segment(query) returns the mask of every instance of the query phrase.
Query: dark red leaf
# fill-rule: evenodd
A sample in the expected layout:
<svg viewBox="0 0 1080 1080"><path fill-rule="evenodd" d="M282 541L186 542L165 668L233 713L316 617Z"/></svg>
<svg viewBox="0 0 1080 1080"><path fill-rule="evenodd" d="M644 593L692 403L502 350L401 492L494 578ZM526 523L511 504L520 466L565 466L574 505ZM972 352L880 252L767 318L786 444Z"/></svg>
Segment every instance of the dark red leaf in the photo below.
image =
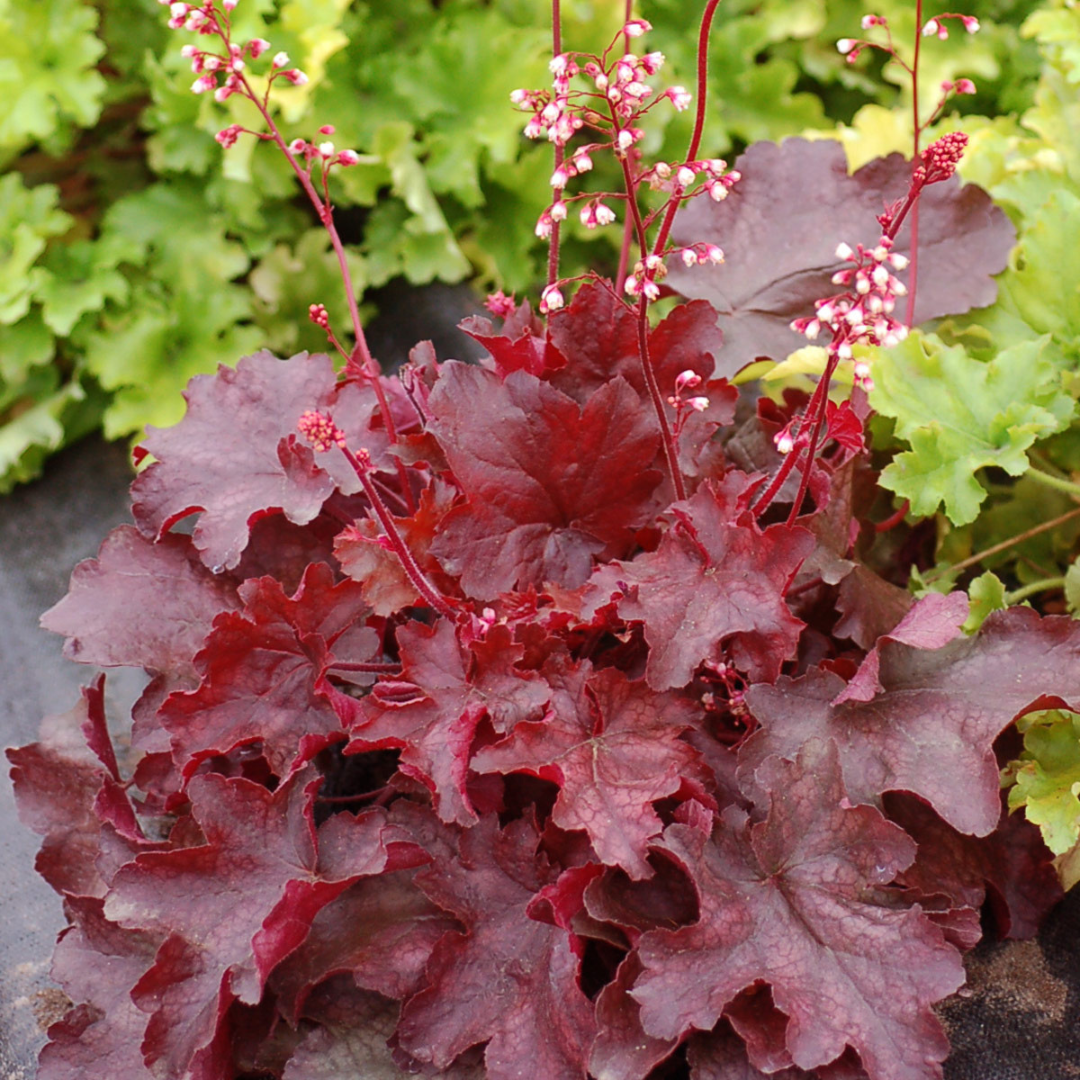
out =
<svg viewBox="0 0 1080 1080"><path fill-rule="evenodd" d="M322 829L330 857L319 856L312 818L312 800L319 781L304 773L279 786L274 794L248 781L209 774L193 778L188 787L193 815L207 842L197 846L143 854L116 874L106 901L105 917L126 928L168 935L155 960L133 991L135 1001L149 1016L144 1047L147 1063L171 1075L182 1076L194 1057L213 1058L218 1027L232 1000L258 1004L269 971L302 942L316 913L359 877L381 872L391 860L391 842L400 838L400 830L388 830L384 814L374 809L358 818L336 814Z"/></svg>
<svg viewBox="0 0 1080 1080"><path fill-rule="evenodd" d="M405 570L399 557L388 544L380 525L370 517L358 521L339 532L334 542L334 553L345 574L360 584L364 598L376 615L389 616L406 607L422 601L414 583ZM439 564L429 554L432 544L453 501L456 492L451 486L436 480L421 493L417 512L410 517L394 518L396 525L409 551L429 580L447 592L452 589Z"/></svg>
<svg viewBox="0 0 1080 1080"><path fill-rule="evenodd" d="M919 846L917 861L900 876L902 883L924 897L944 894L954 908L981 909L989 885L1000 937L1026 940L1036 933L1044 918L1063 896L1060 882L1052 866L1053 856L1046 847L1036 826L1004 807L998 828L987 837L973 837L957 832L922 801L900 793L891 794L885 802L887 814L915 839Z"/></svg>
<svg viewBox="0 0 1080 1080"><path fill-rule="evenodd" d="M653 874L646 860L648 841L662 832L662 823L651 803L677 792L685 776L701 776L699 755L678 736L694 724L699 709L689 698L673 693L656 694L641 682L630 682L619 670L607 669L589 677L589 666L545 672L553 692L548 720L518 724L505 741L480 751L472 762L478 772L523 770L557 782L561 788L552 816L559 828L586 831L601 862L625 869L632 879L641 879Z"/></svg>
<svg viewBox="0 0 1080 1080"><path fill-rule="evenodd" d="M655 510L650 497L661 476L650 468L658 447L655 421L628 384L617 378L602 387L580 408L575 401L526 372L514 372L504 381L480 368L453 362L446 364L430 400L431 426L468 501L449 513L431 549L450 573L460 575L464 592L480 599L551 580L564 587L574 587L586 581L596 556L625 544Z"/></svg>
<svg viewBox="0 0 1080 1080"><path fill-rule="evenodd" d="M40 1055L37 1077L44 1080L150 1080L152 1073L145 1067L140 1047L147 1017L132 1001L130 991L150 966L161 943L160 936L148 932L122 929L102 916L102 899L70 898L65 909L72 924L61 936L53 956L52 977L76 1004L61 1021L49 1027L49 1042Z"/></svg>
<svg viewBox="0 0 1080 1080"><path fill-rule="evenodd" d="M410 622L397 632L403 672L398 680L381 680L362 704L327 687L327 691L353 736L346 752L356 753L385 747L402 748L400 768L435 792L437 809L442 820L470 824L477 819L465 789L470 751L479 719L487 715L497 730L504 733L522 720L535 718L545 706L552 691L535 673L518 672L514 666L524 653L523 647L513 644L505 627L493 629L488 641L463 646L452 623L442 620L432 627Z"/></svg>
<svg viewBox="0 0 1080 1080"><path fill-rule="evenodd" d="M522 370L536 376L541 376L564 365L566 361L544 335L541 328L530 325L520 325L520 320L507 320L500 334L496 332L490 320L481 316L469 316L458 327L488 350L493 360L495 369L501 378L505 378L514 371Z"/></svg>
<svg viewBox="0 0 1080 1080"><path fill-rule="evenodd" d="M111 769L86 745L84 728L89 728L104 751L106 743L102 676L92 686L83 688L81 702L67 713L43 721L41 742L7 750L20 821L45 838L34 867L56 891L73 896L103 896L106 884L96 866L101 822L94 805L104 786L109 785L118 799L127 799L111 774Z"/></svg>
<svg viewBox="0 0 1080 1080"><path fill-rule="evenodd" d="M769 985L777 1008L787 1016L786 1047L796 1065L807 1070L828 1064L851 1045L874 1080L928 1080L947 1051L947 1042L929 1006L956 990L965 979L958 954L918 909L900 909L881 889L914 859L915 844L871 806L850 807L846 800L836 749L831 743L816 741L804 747L795 763L773 758L758 768L759 783L770 793L768 819L752 825L738 809L726 810L711 839L687 826L671 825L658 846L679 861L693 877L701 906L700 922L680 929L652 931L643 937L638 949L645 970L631 994L641 1003L643 1027L655 1037L674 1038L691 1029L710 1030L736 994L760 981Z"/></svg>
<svg viewBox="0 0 1080 1080"><path fill-rule="evenodd" d="M670 1055L676 1044L675 1039L658 1039L646 1034L641 1026L639 1005L628 992L643 969L636 952L630 952L620 965L615 978L602 989L596 1001L597 1036L589 1059L589 1074L608 1080L639 1080L647 1075L651 1069Z"/></svg>
<svg viewBox="0 0 1080 1080"><path fill-rule="evenodd" d="M804 743L815 738L834 738L839 748L845 785L853 801L875 803L886 790L906 790L921 796L947 821L962 832L985 836L995 828L999 815L999 770L992 748L994 740L1013 719L1033 709L1080 706L1080 623L1063 617L1040 618L1033 610L1017 607L991 614L977 636L952 641L938 649L921 649L885 638L880 644L878 681L882 689L871 701L833 702L845 687L838 677L814 669L800 680L781 679L775 687L753 686L746 699L761 727L740 751L741 773L748 785L756 765L773 753L792 759Z"/></svg>
<svg viewBox="0 0 1080 1080"><path fill-rule="evenodd" d="M549 321L548 337L551 343L565 359L565 365L551 375L550 380L555 387L578 402L585 403L598 389L620 376L641 393L645 386L639 353L636 315L610 289L601 284L587 283L580 288L567 308L554 314Z"/></svg>
<svg viewBox="0 0 1080 1080"><path fill-rule="evenodd" d="M718 374L729 376L759 356L782 359L807 341L788 327L791 320L813 314L815 300L835 295L837 288L829 279L844 265L834 254L838 243L876 245L882 231L875 218L889 204L907 192L912 166L898 153L873 161L849 177L845 152L838 142L788 139L781 143L757 142L735 161L742 177L731 198L719 203L706 199L694 199L677 215L671 238L678 245L712 240L726 252L725 265L687 268L673 260L667 283L683 295L708 300L717 310L725 341ZM914 324L992 304L998 291L992 276L1004 268L1016 234L1006 215L974 184L962 185L957 177L926 187L920 201L919 270ZM909 226L902 227L895 250L909 255Z"/></svg>
<svg viewBox="0 0 1080 1080"><path fill-rule="evenodd" d="M457 922L436 906L413 884L413 872L405 870L391 874L385 873L358 881L319 912L303 945L278 967L269 981L283 1013L294 1023L314 985L337 973L350 973L358 986L401 1000L418 989L424 968L435 944L445 933L458 927Z"/></svg>
<svg viewBox="0 0 1080 1080"><path fill-rule="evenodd" d="M240 360L234 370L221 365L216 376L195 376L184 393L189 407L183 421L169 429L149 429L141 451L158 459L135 480L132 490L134 518L144 535L158 540L177 520L197 510L203 511L192 536L203 561L212 568L235 566L247 543L251 521L272 510L282 512L293 522L304 524L313 519L335 486L329 474L316 463L311 449L295 442L297 421L305 410L328 407L336 384L329 358L303 353L283 362L265 351Z"/></svg>
<svg viewBox="0 0 1080 1080"><path fill-rule="evenodd" d="M191 776L203 760L248 745L261 752L276 775L283 777L302 765L334 738L344 738L335 710L315 692L315 686L333 660L328 650L365 610L361 589L355 582L334 583L332 571L325 563L311 565L294 597L287 597L279 583L270 577L250 580L240 589L245 610L220 615L197 661L204 675L198 690L171 694L159 712L161 723L170 733L174 757L186 776ZM378 646L377 637L369 631L369 657Z"/></svg>
<svg viewBox="0 0 1080 1080"><path fill-rule="evenodd" d="M405 1003L397 1033L401 1047L417 1058L443 1069L467 1047L487 1040L485 1059L488 1080L518 1080L527 1061L531 1075L549 1080L582 1080L594 1031L592 1007L577 983L578 961L566 931L528 918L526 908L551 874L536 857L538 835L528 819L517 819L500 832L495 817L487 816L461 835L458 855L438 860L418 873L417 880L433 902L456 915L467 928L467 933L450 932L436 946L427 969L428 987Z"/></svg>
<svg viewBox="0 0 1080 1080"><path fill-rule="evenodd" d="M101 546L97 558L83 561L74 569L68 594L41 617L44 628L67 637L63 653L70 659L103 667L124 666L147 668L151 672L197 677L192 658L201 648L216 615L239 607L234 584L211 574L201 562L189 536L169 534L156 543L146 540L133 526L121 526L111 532Z"/></svg>
<svg viewBox="0 0 1080 1080"><path fill-rule="evenodd" d="M969 611L968 596L960 590L947 594L930 593L913 604L906 597L903 603L878 603L873 615L865 613L857 619L851 610L837 624L836 633L841 636L850 636L865 648L873 646L857 672L837 699L837 704L849 700L869 701L883 689L879 681L880 645L886 641L898 642L920 649L937 649L960 636ZM877 577L865 568L858 567L841 586L841 600L848 581L853 580L863 585L868 577ZM854 629L840 629L844 625L856 622L862 627L858 637ZM849 605L855 600L849 595Z"/></svg>
<svg viewBox="0 0 1080 1080"><path fill-rule="evenodd" d="M738 512L732 495L739 481L720 488L707 485L673 513L676 519L655 552L642 554L631 562L618 562L602 567L593 577L588 595L592 611L614 600L620 617L628 621L642 621L650 649L647 670L648 683L658 691L686 685L701 662L721 662L727 649L738 668L755 680L774 680L783 661L794 654L802 623L791 614L782 596L801 563L814 546L811 534L802 528L774 525L762 531L748 514Z"/></svg>
<svg viewBox="0 0 1080 1080"><path fill-rule="evenodd" d="M769 1073L762 1072L751 1063L744 1043L727 1023L721 1022L714 1031L695 1034L688 1041L687 1057L691 1067L691 1080L814 1080L814 1075L793 1067Z"/></svg>

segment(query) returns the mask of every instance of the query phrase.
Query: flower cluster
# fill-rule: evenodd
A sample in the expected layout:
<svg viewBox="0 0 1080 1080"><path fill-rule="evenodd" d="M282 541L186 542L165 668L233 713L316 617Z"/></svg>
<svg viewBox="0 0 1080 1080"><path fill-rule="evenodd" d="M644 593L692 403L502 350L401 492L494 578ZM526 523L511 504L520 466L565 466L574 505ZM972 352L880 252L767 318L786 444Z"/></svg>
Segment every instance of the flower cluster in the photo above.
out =
<svg viewBox="0 0 1080 1080"><path fill-rule="evenodd" d="M868 39L846 38L838 40L836 44L839 52L845 55L848 63L854 63L865 48L877 49L886 53L904 69L910 76L914 75L913 68L900 57L894 45L888 20L884 15L868 14L863 17L861 25L864 32L880 27L887 37L884 43ZM954 13L942 13L928 20L921 29L922 36L935 36L942 40L948 39L949 33L945 24L947 20L954 19L960 21L968 34L979 32L980 24L976 17ZM963 78L954 82L946 81L941 84L943 98L929 121L922 127L926 126L939 116L946 99L951 94L973 94L977 91L972 80Z"/></svg>
<svg viewBox="0 0 1080 1080"><path fill-rule="evenodd" d="M317 452L323 453L327 452L335 445L343 449L346 447L346 438L343 431L334 424L332 418L314 410L307 410L302 414L297 423L297 429L312 445Z"/></svg>
<svg viewBox="0 0 1080 1080"><path fill-rule="evenodd" d="M967 33L972 34L977 33L980 28L979 20L974 16L951 13L942 13L928 20L921 30L922 36L936 36L943 41L949 36L945 21L951 19L959 20Z"/></svg>
<svg viewBox="0 0 1080 1080"><path fill-rule="evenodd" d="M317 143L310 142L297 137L288 146L289 153L295 157L304 157L309 167L316 161L320 162L325 169L335 164L346 166L356 165L360 160L360 156L356 151L349 149L337 151L333 142L325 139ZM331 125L325 125L319 128L319 134L323 136L333 135L336 129Z"/></svg>
<svg viewBox="0 0 1080 1080"><path fill-rule="evenodd" d="M832 283L846 287L844 293L816 301L814 316L792 321L791 328L812 341L817 339L823 329L831 332L832 338L827 347L830 353L842 360L852 359L856 345L895 345L905 338L909 329L893 317L897 297L905 295L908 289L891 271L907 268L908 257L892 250L894 241L888 236L882 236L878 244L869 250L860 244L854 251L847 243L841 243L836 250L836 257L852 264L833 275ZM872 386L869 367L863 360L855 364L855 381L868 389Z"/></svg>
<svg viewBox="0 0 1080 1080"><path fill-rule="evenodd" d="M681 372L675 379L674 392L666 401L677 411L673 434L678 438L693 412L704 412L710 405L709 397L701 395L683 397L684 391L697 389L703 381L701 376L690 368Z"/></svg>
<svg viewBox="0 0 1080 1080"><path fill-rule="evenodd" d="M952 132L943 136L925 149L921 155L921 165L916 168L914 175L914 181L925 185L947 180L954 174L968 142L968 136L962 132Z"/></svg>
<svg viewBox="0 0 1080 1080"><path fill-rule="evenodd" d="M668 204L705 193L715 201L723 201L741 176L720 159L696 159L679 162L660 162L644 170L637 164L641 153L635 148L645 134L639 122L656 104L667 100L677 111L688 108L692 99L687 89L677 85L658 92L648 81L660 72L665 60L661 52L615 54L620 39L639 38L652 28L644 19L629 20L602 54L561 53L551 61L552 90L514 90L511 102L531 114L523 132L530 138L547 137L561 152L580 131L594 132L598 138L560 156L550 181L554 198L537 219L535 235L550 241L558 224L568 218L571 204L577 204L580 221L589 230L616 222L616 212L604 199L630 202L641 184L669 194ZM659 297L665 256L680 252L687 266L723 261L723 252L713 244L700 244L643 255L623 284L626 295L650 302ZM593 169L593 153L610 149L623 164L628 186L627 194L565 193L570 181ZM561 309L566 302L558 282L551 282L543 292L539 308L543 314ZM655 213L642 220L634 207L628 206L629 215L640 225L639 234L655 220ZM585 89L574 88L573 80L578 77L588 81Z"/></svg>
<svg viewBox="0 0 1080 1080"><path fill-rule="evenodd" d="M295 86L305 85L309 80L303 71L290 65L287 52L279 51L272 57L266 92L261 99L257 97L243 74L248 60L256 60L272 48L271 43L263 38L254 38L242 45L232 42L228 13L235 9L239 0L222 0L223 11L218 11L213 0L197 5L159 0L170 7L169 27L219 37L226 48L224 55L189 43L182 48L181 54L191 61L192 72L198 75L191 88L196 95L212 91L217 102L225 102L235 94L242 94L266 110L270 86L279 78ZM351 166L360 162L360 155L352 149L337 150L330 140L311 142L296 138L287 148L293 158L304 158L309 170L316 161L326 170L332 165ZM239 124L231 124L216 133L215 139L224 148L232 148L243 133L257 134ZM332 125L319 128L319 134L325 136L335 133ZM261 138L273 138L267 135L257 135Z"/></svg>

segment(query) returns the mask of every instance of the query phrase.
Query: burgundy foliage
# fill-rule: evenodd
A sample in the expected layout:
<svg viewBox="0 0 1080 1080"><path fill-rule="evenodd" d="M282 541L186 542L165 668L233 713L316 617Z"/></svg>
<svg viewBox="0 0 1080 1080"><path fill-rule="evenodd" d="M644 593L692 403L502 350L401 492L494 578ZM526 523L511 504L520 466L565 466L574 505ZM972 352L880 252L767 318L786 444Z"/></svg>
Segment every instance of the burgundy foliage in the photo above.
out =
<svg viewBox="0 0 1080 1080"><path fill-rule="evenodd" d="M730 376L759 356L780 360L807 343L788 323L813 311L813 301L833 294L830 277L844 265L835 255L837 244L876 241L872 222L885 206L906 193L912 166L898 153L874 160L848 176L846 154L839 142L787 139L780 143L757 142L734 162L742 175L736 197L719 203L696 199L679 214L672 237L678 244L708 240L723 245L727 263L707 269L686 269L674 261L667 283L687 297L707 300L715 306L725 341L719 374ZM992 304L998 292L993 276L1005 268L1016 234L1006 215L975 185L962 186L956 176L926 188L920 200L919 280L913 326L930 319ZM897 238L896 251L910 255L910 237L906 225Z"/></svg>
<svg viewBox="0 0 1080 1080"><path fill-rule="evenodd" d="M336 376L326 356L255 356L191 383L185 420L146 439L154 461L134 483L134 518L74 573L70 594L43 618L76 661L143 668L153 680L135 708L135 739L110 742L100 677L72 712L46 722L40 742L9 752L22 819L45 837L37 867L66 902L69 924L57 947L53 974L72 1002L40 1058L44 1080L115 1077L232 1080L440 1077L444 1080L642 1080L649 1075L707 1080L938 1080L948 1046L931 1008L963 983L961 952L975 943L985 901L1003 933L1032 934L1054 893L1038 831L1001 817L995 742L1016 716L1050 706L1080 707L1080 622L1019 609L992 614L975 636L964 636L962 595L910 600L902 589L914 547L872 528L873 465L862 441L866 401L834 409L798 520L788 521L799 472L760 519L751 509L781 461L772 440L803 401L744 401L721 375L774 345L774 328L826 293L837 240L858 240L901 173L892 161L847 178L830 143L749 150L737 202L757 247L733 224L724 274L740 283L720 322L703 299L676 308L647 335L662 402L688 370L709 404L686 419L666 404L687 497L677 502L632 314L604 283L589 283L545 326L522 304L501 326L475 318L466 327L492 354L483 364L442 363L422 349L410 378L381 380L397 427L394 447L371 384ZM988 275L955 274L934 254L918 292L949 312L989 300L990 276L1012 234L981 197L944 185L922 208L925 235L965 236L959 254ZM332 417L348 447L319 452L296 428L305 411ZM776 249L778 234L816 246ZM172 527L197 512L190 538Z"/></svg>

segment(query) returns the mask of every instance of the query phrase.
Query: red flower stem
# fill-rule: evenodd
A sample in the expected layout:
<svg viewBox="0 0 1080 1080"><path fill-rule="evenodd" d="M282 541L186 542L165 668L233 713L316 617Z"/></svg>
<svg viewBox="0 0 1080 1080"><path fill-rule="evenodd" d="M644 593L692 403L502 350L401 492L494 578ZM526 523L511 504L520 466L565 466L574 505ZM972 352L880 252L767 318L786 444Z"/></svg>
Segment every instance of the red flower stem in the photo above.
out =
<svg viewBox="0 0 1080 1080"><path fill-rule="evenodd" d="M258 98L245 77L240 76L247 96L256 105L269 129L273 140L287 159L327 231L337 257L343 281L355 339L354 350L347 363L347 367L354 367L373 386L390 443L397 444L398 438L395 424L380 378L380 370L370 352L363 329L344 246L334 223L331 204L320 197L307 171L300 167L273 119L266 104ZM405 465L399 458L396 463L399 481L411 512L415 512L416 506Z"/></svg>
<svg viewBox="0 0 1080 1080"><path fill-rule="evenodd" d="M704 128L706 108L709 42L712 20L721 0L709 0L703 13L698 42L697 65L697 94L695 126L686 156L687 161L695 160L699 150ZM680 203L679 198L673 198L669 204L653 250L657 254L662 254L666 246L676 212Z"/></svg>
<svg viewBox="0 0 1080 1080"><path fill-rule="evenodd" d="M817 412L812 421L811 437L807 452L806 466L802 473L799 488L788 517L787 524L792 525L797 517L808 489L813 463L821 434L824 428L828 398L826 393L821 395ZM828 386L839 357L834 356L830 360L822 379L821 385Z"/></svg>
<svg viewBox="0 0 1080 1080"><path fill-rule="evenodd" d="M552 287L558 280L560 241L560 222L553 221L549 244L547 284ZM553 57L560 55L562 51L561 28L561 7L560 0L552 0L552 41ZM565 159L565 148L556 142L554 150L554 159L555 171L562 167Z"/></svg>
<svg viewBox="0 0 1080 1080"><path fill-rule="evenodd" d="M634 227L632 215L628 213L625 220L622 242L615 280L615 291L617 296L622 296L628 269L630 252L634 235Z"/></svg>
<svg viewBox="0 0 1080 1080"><path fill-rule="evenodd" d="M632 217L628 212L625 221L619 259L615 277L615 292L617 296L622 296L628 268L630 251L634 233ZM633 11L633 0L626 0L624 12L624 23L628 23L632 19ZM630 53L630 38L624 34L625 51Z"/></svg>
<svg viewBox="0 0 1080 1080"><path fill-rule="evenodd" d="M910 501L905 499L899 508L889 517L881 522L874 524L875 532L882 533L889 531L900 524L906 517L910 508Z"/></svg>
<svg viewBox="0 0 1080 1080"><path fill-rule="evenodd" d="M428 580L416 562L400 534L393 519L369 475L370 464L362 462L348 447L341 447L343 452L356 473L392 547L415 588L432 609L451 619L455 619L455 612L448 602Z"/></svg>
<svg viewBox="0 0 1080 1080"><path fill-rule="evenodd" d="M769 486L752 508L752 513L759 516L766 510L783 486L802 453L794 451L785 456L784 460ZM804 415L805 417L823 415L824 409L823 401L827 396L827 388L838 361L838 357L832 355L823 374L816 387ZM808 458L806 473L807 477L812 466L812 461Z"/></svg>
<svg viewBox="0 0 1080 1080"><path fill-rule="evenodd" d="M913 124L913 163L917 163L919 158L921 129L919 115L919 72L923 19L923 7L922 0L916 0L916 24L913 62L911 71ZM918 256L919 209L917 199L912 209L909 275L909 288L905 319L906 326L912 326L913 322L917 284Z"/></svg>
<svg viewBox="0 0 1080 1080"><path fill-rule="evenodd" d="M648 343L648 301L642 294L638 299L638 335L639 351L644 375L660 428L665 456L675 491L677 500L681 501L686 499L685 485L678 464L677 446L670 426L667 419L664 401L653 370ZM640 250L643 257L647 249L647 237L635 194L631 169L628 157L624 155L621 161L627 193L628 212L632 216Z"/></svg>

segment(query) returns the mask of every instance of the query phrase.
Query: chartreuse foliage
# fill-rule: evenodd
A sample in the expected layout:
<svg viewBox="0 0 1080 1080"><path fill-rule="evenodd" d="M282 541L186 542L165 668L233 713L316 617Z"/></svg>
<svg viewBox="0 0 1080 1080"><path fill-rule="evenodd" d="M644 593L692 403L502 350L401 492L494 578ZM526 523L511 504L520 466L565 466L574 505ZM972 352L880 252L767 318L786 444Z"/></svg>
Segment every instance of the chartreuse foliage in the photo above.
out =
<svg viewBox="0 0 1080 1080"><path fill-rule="evenodd" d="M98 422L112 438L177 418L175 401L187 378L254 346L318 348L322 337L290 317L315 300L325 303L336 320L343 309L322 245L304 236L317 224L291 202L296 189L285 162L246 139L223 156L212 137L227 122L255 123L249 106L235 98L224 106L190 93L191 72L162 23L157 0L0 0L0 86L5 106L0 122L0 161L34 186L59 181L68 226L58 232L31 225L51 250L30 242L11 217L0 222L0 248L19 252L0 269L0 491L35 473L43 456ZM323 117L334 116L338 144L357 148L362 163L341 174L334 201L363 209L348 229L358 289L402 276L416 284L477 278L485 286L523 290L543 277L545 253L532 233L535 216L549 199L547 150L521 143L521 117L506 105L510 89L544 81L547 8L524 0L319 0L247 0L235 13L238 34L265 37L310 75L309 85L275 92L271 98L289 136L310 137ZM712 38L707 146L714 153L851 118L864 157L897 147L879 134L894 129L903 146L904 93L892 71L849 66L831 45L869 12L883 13L905 34L913 17L905 0L830 0L826 3L734 0L720 6ZM971 108L996 113L1027 107L1038 52L1018 31L1032 4L1019 0L981 0L967 6L985 25L978 38L935 48L928 79L974 74L981 89ZM673 81L693 86L697 5L671 0L644 0L639 13L657 24L654 46L667 53ZM622 9L616 4L584 0L564 6L566 47L589 49L615 32ZM195 291L179 286L161 232L177 227L207 251L229 254L195 261L205 272ZM615 260L618 230L589 234L573 225L564 242L564 270ZM689 118L657 113L649 148L673 156L687 141ZM148 205L162 212L155 243L126 244L117 223L139 217ZM1068 59L1071 12L1059 10L1030 25ZM2 285L10 277L22 291L14 309ZM286 280L316 284L287 296Z"/></svg>
<svg viewBox="0 0 1080 1080"><path fill-rule="evenodd" d="M1011 765L1009 777L1013 785L1009 791L1009 809L1025 807L1028 819L1038 825L1049 848L1057 855L1064 854L1080 840L1080 715L1055 710L1031 715L1021 725L1024 735L1024 751L1020 759Z"/></svg>
<svg viewBox="0 0 1080 1080"><path fill-rule="evenodd" d="M896 420L896 434L910 443L912 449L898 453L882 474L882 484L909 500L913 514L932 515L941 505L954 524L965 524L974 520L987 493L975 477L980 467L994 466L1013 476L1021 476L1028 468L1027 450L1038 440L1065 429L1074 414L1074 400L1060 388L1055 365L1042 355L1045 341L1021 342L998 352L994 359L984 363L969 356L961 346L946 347L935 336L914 333L898 346L874 358L875 386L869 397L876 412Z"/></svg>

